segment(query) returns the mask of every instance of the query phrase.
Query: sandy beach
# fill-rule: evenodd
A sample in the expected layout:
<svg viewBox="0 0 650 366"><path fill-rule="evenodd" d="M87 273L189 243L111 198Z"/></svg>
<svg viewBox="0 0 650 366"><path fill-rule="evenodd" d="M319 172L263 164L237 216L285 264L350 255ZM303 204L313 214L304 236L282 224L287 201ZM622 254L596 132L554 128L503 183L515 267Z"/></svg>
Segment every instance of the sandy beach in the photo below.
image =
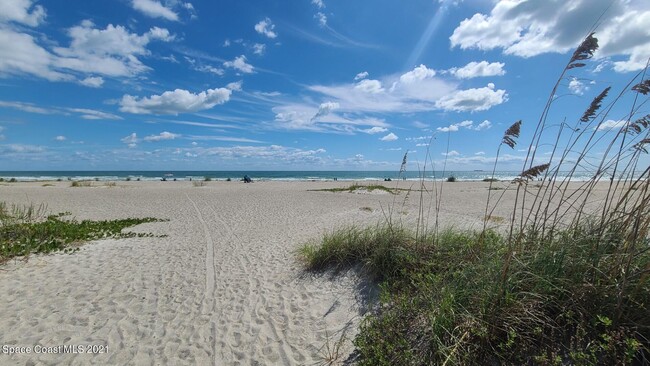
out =
<svg viewBox="0 0 650 366"><path fill-rule="evenodd" d="M93 181L94 187L72 188L69 182L53 182L45 187L42 182L7 184L0 186L2 200L11 203L45 203L50 213L69 211L77 219L114 219L132 217L154 217L170 221L142 224L129 230L152 233L157 237L100 240L84 244L76 254L33 255L28 261L14 260L0 267L0 346L20 346L32 353L0 354L0 364L33 365L39 364L238 365L305 365L321 363L328 347L347 329L347 340L353 337L374 290L351 271L336 277L305 274L295 252L302 243L320 240L324 233L346 225L382 222L392 206L392 216L411 223L418 216L419 194L402 192L395 196L385 192L337 193L312 190L348 186L350 182L256 182L252 184L218 181L197 188L190 182L119 182L112 188ZM488 183L457 182L445 185L440 221L443 226L455 226L464 229L481 228ZM106 351L98 354L78 353L54 353L60 345L98 346L90 351ZM512 193L503 197L503 210L497 210L494 215L507 216ZM412 182L388 182L387 187L409 188ZM346 341L344 352L352 351L351 341Z"/></svg>

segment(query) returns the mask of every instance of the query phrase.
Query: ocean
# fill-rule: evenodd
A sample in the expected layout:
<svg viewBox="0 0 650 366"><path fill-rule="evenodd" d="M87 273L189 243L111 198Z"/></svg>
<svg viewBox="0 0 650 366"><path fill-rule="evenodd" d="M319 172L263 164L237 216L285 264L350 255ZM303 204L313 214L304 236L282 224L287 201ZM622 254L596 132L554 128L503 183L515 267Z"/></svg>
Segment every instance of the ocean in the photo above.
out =
<svg viewBox="0 0 650 366"><path fill-rule="evenodd" d="M76 181L85 180L110 181L139 180L145 181L168 180L203 180L207 177L213 180L225 180L229 178L236 181L247 175L256 181L330 181L334 180L343 181L354 181L395 179L418 180L422 178L422 173L415 171L408 171L400 173L396 171L245 171L240 171L0 171L0 178L7 180L14 178L19 181L41 181L64 180ZM445 179L452 176L458 181L478 181L492 177L492 171L468 171L425 172L424 179ZM506 181L514 179L520 172L510 171L498 171L494 173L494 178ZM571 180L582 181L590 179L593 173L581 172L575 172ZM561 173L559 179L563 178Z"/></svg>

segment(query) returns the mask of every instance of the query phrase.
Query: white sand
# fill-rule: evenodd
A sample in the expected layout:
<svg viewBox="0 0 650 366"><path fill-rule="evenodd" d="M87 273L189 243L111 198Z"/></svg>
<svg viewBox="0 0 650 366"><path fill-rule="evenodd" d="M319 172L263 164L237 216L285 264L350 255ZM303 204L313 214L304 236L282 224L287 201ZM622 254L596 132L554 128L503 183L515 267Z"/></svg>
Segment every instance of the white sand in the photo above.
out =
<svg viewBox="0 0 650 366"><path fill-rule="evenodd" d="M413 222L418 212L419 194L356 194L307 191L311 189L347 186L346 182L258 182L251 184L236 182L210 182L204 187L195 187L189 182L120 182L117 187L71 188L67 182L57 182L51 187L43 187L41 183L19 183L0 186L1 200L18 203L46 203L50 212L70 211L77 219L110 219L151 216L171 221L143 224L129 230L168 236L164 237L101 240L85 244L78 253L32 256L29 261L13 260L0 268L0 345L24 346L32 350L31 354L0 354L0 365L70 364L205 365L302 365L322 362L327 344L333 345L345 328L349 340L355 336L370 290L352 271L337 277L306 275L294 252L303 243L320 238L323 233L351 223L378 223L392 206L394 217ZM481 227L487 189L487 183L459 183L445 185L443 210L440 219L443 225L453 224L464 229ZM35 345L50 347L61 345L99 345L109 347L106 354L33 354ZM388 186L410 187L408 182L390 182ZM353 348L347 340L344 351L349 352ZM504 216L510 211L505 209L494 214Z"/></svg>

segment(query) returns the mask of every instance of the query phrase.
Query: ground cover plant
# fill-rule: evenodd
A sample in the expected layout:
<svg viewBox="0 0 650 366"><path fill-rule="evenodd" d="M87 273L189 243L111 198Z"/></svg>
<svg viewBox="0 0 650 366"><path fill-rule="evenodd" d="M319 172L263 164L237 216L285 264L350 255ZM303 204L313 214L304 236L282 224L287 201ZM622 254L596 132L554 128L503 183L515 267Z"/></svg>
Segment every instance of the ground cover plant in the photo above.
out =
<svg viewBox="0 0 650 366"><path fill-rule="evenodd" d="M483 230L463 231L441 228L438 219L445 180L421 181L419 213L415 227L405 226L400 220L389 217L378 225L365 228L349 227L334 231L318 242L304 245L299 251L308 269L315 271L360 266L382 288L378 304L363 320L356 338L354 360L362 365L644 365L650 363L650 167L640 165L640 157L648 152L650 141L650 115L646 114L650 82L644 69L625 86L604 88L586 108L582 115L555 125L548 123L559 85L571 73L582 67L598 48L598 40L592 32L575 50L549 96L527 150L527 155L518 177L495 193L494 176L501 151L517 147L523 121L516 121L506 130L499 144L486 198ZM515 194L510 215L495 221L494 208L501 204L505 194ZM621 125L607 133L599 133L600 127L608 119L621 120ZM537 154L539 146L550 140L555 142L550 155ZM575 172L591 173L591 178L583 182L571 182ZM605 187L604 198L593 203L595 187ZM623 116L614 116L617 106L624 101L627 105ZM433 207L434 220L430 221L427 207ZM489 228L497 221L502 225L496 229ZM425 182L434 189L424 189Z"/></svg>
<svg viewBox="0 0 650 366"><path fill-rule="evenodd" d="M382 185L376 184L365 185L359 184L353 184L347 187L335 188L321 189L311 190L314 191L339 192L354 192L358 190L365 190L371 192L376 190L383 191L394 194L399 190L386 187Z"/></svg>
<svg viewBox="0 0 650 366"><path fill-rule="evenodd" d="M149 237L154 234L146 233L123 232L122 230L139 224L161 220L153 218L131 218L115 220L102 220L98 221L86 220L80 221L66 217L69 213L63 213L55 215L47 215L45 206L10 206L4 203L0 203L0 264L12 258L19 256L28 256L35 253L48 253L61 250L68 252L76 250L82 243L93 240L113 238Z"/></svg>

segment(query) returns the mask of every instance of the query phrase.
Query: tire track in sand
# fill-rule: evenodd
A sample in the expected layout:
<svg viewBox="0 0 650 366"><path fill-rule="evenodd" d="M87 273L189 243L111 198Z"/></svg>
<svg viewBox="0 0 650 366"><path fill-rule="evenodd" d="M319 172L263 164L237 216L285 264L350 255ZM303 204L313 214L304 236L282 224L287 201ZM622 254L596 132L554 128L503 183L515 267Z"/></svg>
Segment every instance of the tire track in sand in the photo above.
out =
<svg viewBox="0 0 650 366"><path fill-rule="evenodd" d="M201 223L203 227L207 247L205 260L206 268L206 287L204 293L204 304L208 303L206 309L202 311L205 314L212 314L214 307L215 280L216 272L214 260L214 243L210 234L209 228L195 202L194 202L186 192L185 195L188 200L193 206L197 214L197 218ZM216 325L213 319L211 322L212 348L212 364L216 366Z"/></svg>

